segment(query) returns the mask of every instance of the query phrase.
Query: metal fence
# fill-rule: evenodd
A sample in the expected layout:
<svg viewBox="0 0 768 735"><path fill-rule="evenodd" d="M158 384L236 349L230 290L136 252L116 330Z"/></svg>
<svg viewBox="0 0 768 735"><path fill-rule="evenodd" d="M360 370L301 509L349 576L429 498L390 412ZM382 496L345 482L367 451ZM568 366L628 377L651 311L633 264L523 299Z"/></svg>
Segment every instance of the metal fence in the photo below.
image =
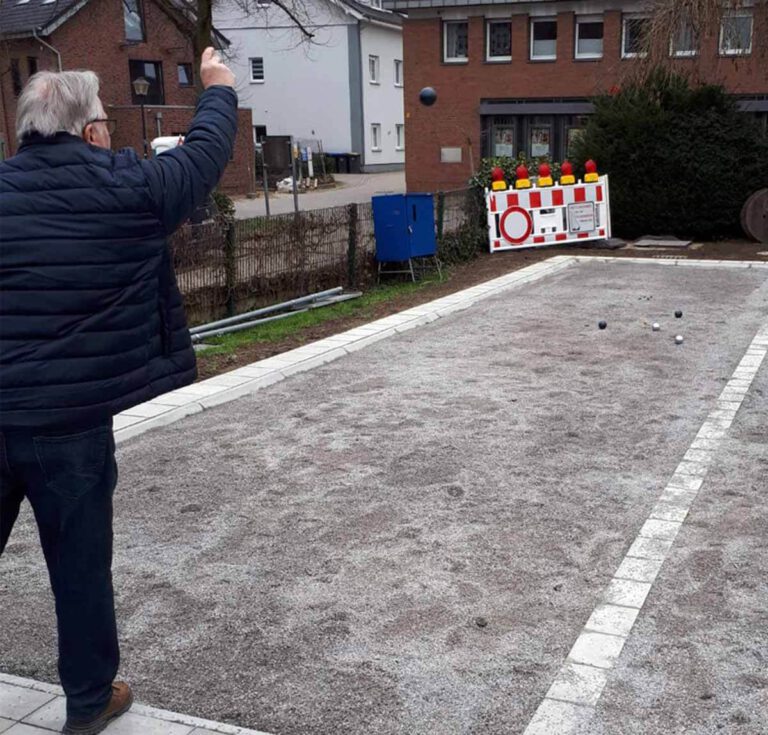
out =
<svg viewBox="0 0 768 735"><path fill-rule="evenodd" d="M190 321L194 324L336 286L364 289L371 286L376 280L374 227L371 203L363 203L283 215L233 221L218 221L201 225L185 225L171 239L171 250L179 287L184 297ZM458 230L466 221L467 192L463 190L434 195L438 237Z"/></svg>

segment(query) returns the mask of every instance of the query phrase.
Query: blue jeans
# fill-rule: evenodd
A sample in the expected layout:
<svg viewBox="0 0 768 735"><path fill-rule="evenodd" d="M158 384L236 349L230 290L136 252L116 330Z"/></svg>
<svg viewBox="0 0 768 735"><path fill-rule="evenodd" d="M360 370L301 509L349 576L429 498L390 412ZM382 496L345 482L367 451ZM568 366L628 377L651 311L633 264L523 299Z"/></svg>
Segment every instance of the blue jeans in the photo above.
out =
<svg viewBox="0 0 768 735"><path fill-rule="evenodd" d="M60 680L67 697L67 715L78 720L90 720L106 707L111 697L111 684L117 673L119 658L111 573L113 536L112 527L112 496L118 479L111 422L80 430L0 429L0 557L3 553L24 497L28 499L33 509L55 599L58 628Z"/></svg>

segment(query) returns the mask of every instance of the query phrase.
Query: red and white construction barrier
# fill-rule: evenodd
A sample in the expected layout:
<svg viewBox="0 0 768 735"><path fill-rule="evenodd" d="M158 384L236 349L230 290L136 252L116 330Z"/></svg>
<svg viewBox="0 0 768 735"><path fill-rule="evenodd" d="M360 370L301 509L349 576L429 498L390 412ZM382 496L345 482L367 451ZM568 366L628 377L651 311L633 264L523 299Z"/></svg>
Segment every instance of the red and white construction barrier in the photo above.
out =
<svg viewBox="0 0 768 735"><path fill-rule="evenodd" d="M505 250L563 244L611 237L608 177L594 175L595 181L569 184L500 190L494 180L495 190L488 190L486 195L489 235L489 248L491 252Z"/></svg>

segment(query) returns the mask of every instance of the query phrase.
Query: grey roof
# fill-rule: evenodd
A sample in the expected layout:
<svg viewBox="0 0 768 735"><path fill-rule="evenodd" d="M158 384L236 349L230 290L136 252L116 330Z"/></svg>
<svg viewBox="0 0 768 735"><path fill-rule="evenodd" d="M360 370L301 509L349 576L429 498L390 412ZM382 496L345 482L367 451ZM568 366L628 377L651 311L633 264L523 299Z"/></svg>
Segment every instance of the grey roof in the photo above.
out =
<svg viewBox="0 0 768 735"><path fill-rule="evenodd" d="M25 0L19 4L19 0L0 0L0 38L22 38L32 36L34 30L41 36L48 35L75 13L87 4L89 0ZM168 12L175 11L191 23L195 21L190 0L165 0ZM214 28L214 43L219 49L228 46L230 42ZM157 3L161 8L164 2Z"/></svg>
<svg viewBox="0 0 768 735"><path fill-rule="evenodd" d="M31 36L34 28L40 35L44 35L67 15L79 9L88 0L56 0L47 3L42 0L29 0L20 4L17 0L0 0L0 36L7 37L20 37Z"/></svg>
<svg viewBox="0 0 768 735"><path fill-rule="evenodd" d="M374 20L388 24L401 26L403 21L402 16L397 13L386 10L379 9L357 0L341 0L342 4L370 20Z"/></svg>

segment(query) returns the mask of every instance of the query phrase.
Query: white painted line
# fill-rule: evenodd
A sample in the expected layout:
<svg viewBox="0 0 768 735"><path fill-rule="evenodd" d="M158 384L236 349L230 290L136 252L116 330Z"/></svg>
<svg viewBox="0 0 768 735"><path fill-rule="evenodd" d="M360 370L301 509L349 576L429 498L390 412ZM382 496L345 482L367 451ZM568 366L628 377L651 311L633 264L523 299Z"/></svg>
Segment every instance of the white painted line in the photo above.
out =
<svg viewBox="0 0 768 735"><path fill-rule="evenodd" d="M669 552L721 444L768 351L756 349L755 344L768 328L768 321L757 335L702 426L630 547L603 595L603 602L594 609L554 681L522 735L567 735L582 731L589 722L600 697L609 672L617 660L664 561ZM722 397L739 396L735 406L724 409ZM605 679L590 674L589 667L605 670ZM566 702L578 704L578 709L565 707ZM728 410L731 415L723 417L723 410ZM582 669L573 668L578 663Z"/></svg>

